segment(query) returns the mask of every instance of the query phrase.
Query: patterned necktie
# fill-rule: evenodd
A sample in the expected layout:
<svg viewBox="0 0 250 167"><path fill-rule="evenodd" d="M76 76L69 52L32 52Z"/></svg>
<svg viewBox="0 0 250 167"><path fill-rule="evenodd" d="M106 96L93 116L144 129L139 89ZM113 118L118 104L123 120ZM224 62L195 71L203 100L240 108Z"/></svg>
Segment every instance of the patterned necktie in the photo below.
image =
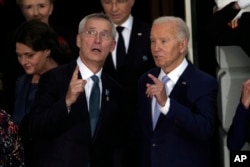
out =
<svg viewBox="0 0 250 167"><path fill-rule="evenodd" d="M124 39L122 33L122 32L124 28L124 27L119 26L115 28L117 29L117 30L119 37L118 35L118 40L116 50L117 67L117 70L120 70L122 67L124 63L126 54L125 44Z"/></svg>
<svg viewBox="0 0 250 167"><path fill-rule="evenodd" d="M91 125L91 131L92 137L95 131L96 125L98 121L99 113L100 97L100 95L99 80L98 76L95 75L91 76L91 78L94 82L91 92L89 102L89 113Z"/></svg>
<svg viewBox="0 0 250 167"><path fill-rule="evenodd" d="M153 128L154 130L156 125L161 111L160 110L160 106L156 100L154 109L153 122ZM166 87L166 83L171 79L169 77L165 75L162 79L162 81Z"/></svg>

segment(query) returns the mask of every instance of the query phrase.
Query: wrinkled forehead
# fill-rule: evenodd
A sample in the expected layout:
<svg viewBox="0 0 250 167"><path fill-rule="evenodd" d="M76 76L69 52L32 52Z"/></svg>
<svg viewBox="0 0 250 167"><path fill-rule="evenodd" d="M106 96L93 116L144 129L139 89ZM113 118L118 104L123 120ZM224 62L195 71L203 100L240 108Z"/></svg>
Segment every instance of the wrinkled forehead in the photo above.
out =
<svg viewBox="0 0 250 167"><path fill-rule="evenodd" d="M85 25L84 28L85 29L90 29L88 28L95 29L103 29L111 31L112 27L111 23L110 23L106 20L103 18L91 18L87 20Z"/></svg>

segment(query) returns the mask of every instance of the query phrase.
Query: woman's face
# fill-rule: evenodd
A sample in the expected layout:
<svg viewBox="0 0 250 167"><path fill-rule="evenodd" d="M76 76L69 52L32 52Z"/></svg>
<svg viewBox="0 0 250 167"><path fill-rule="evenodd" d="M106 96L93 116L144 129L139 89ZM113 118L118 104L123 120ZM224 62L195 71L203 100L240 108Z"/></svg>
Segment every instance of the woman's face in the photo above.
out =
<svg viewBox="0 0 250 167"><path fill-rule="evenodd" d="M16 42L16 51L19 63L21 64L27 74L32 74L30 75L37 74L42 74L45 72L49 54L50 54L50 50L36 51L24 44Z"/></svg>
<svg viewBox="0 0 250 167"><path fill-rule="evenodd" d="M22 0L21 4L20 5L22 13L27 21L30 20L38 20L44 22L48 24L49 22L49 18L52 13L53 9L53 5L50 0Z"/></svg>

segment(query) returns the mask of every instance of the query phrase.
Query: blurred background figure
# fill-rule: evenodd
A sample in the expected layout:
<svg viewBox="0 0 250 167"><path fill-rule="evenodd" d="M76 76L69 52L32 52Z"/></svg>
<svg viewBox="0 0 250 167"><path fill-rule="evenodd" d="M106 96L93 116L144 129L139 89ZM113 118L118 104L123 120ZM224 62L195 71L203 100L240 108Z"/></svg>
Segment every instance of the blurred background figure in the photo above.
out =
<svg viewBox="0 0 250 167"><path fill-rule="evenodd" d="M250 49L249 45L250 41L250 35L249 31L250 27L250 0L237 0L239 1L234 1L229 3L225 6L216 11L215 12L210 18L207 24L207 32L210 38L212 43L216 46L223 46L236 45L241 47L245 51L248 56L250 56Z"/></svg>
<svg viewBox="0 0 250 167"><path fill-rule="evenodd" d="M19 135L19 129L18 127L7 112L0 108L0 166L3 167L24 167L24 153L23 146L21 142L21 139Z"/></svg>
<svg viewBox="0 0 250 167"><path fill-rule="evenodd" d="M74 56L78 56L78 49L75 44L76 36L76 32L75 34L73 30L60 26L58 26L50 22L50 18L53 12L55 0L17 0L17 3L26 21L27 20L38 20L50 25L58 35L58 38L62 45L68 45L71 49L72 52Z"/></svg>
<svg viewBox="0 0 250 167"><path fill-rule="evenodd" d="M202 38L206 40L206 45L213 45L209 52L210 52L212 48L215 53L215 46L230 46L234 45L239 46L243 49L248 56L250 56L250 49L249 45L250 41L250 35L249 31L250 27L250 0L237 0L239 1L233 0L218 0L216 5L214 9L214 13L208 18L204 27L204 32ZM215 54L201 54L200 57L200 66L202 70L215 76L216 76L216 72L218 65Z"/></svg>

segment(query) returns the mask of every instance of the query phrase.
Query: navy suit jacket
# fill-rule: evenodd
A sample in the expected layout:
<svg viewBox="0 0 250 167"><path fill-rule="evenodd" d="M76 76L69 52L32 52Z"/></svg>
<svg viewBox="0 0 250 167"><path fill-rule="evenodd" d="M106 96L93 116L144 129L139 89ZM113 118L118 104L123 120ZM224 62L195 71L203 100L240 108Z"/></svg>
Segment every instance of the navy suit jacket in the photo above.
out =
<svg viewBox="0 0 250 167"><path fill-rule="evenodd" d="M149 72L157 78L160 72L160 68L155 68L145 73L139 80L138 105L136 115L138 119L135 119L137 124L134 129L134 140L138 141L139 157L139 167L164 167L168 166L173 167L209 167L211 154L210 150L211 138L213 136L217 114L217 100L218 84L215 78L197 69L189 62L188 66L180 77L173 89L170 95L170 107L169 112L165 115L161 113L155 128L153 131L152 122L151 103L152 99L146 96L146 83L152 83L152 80L147 76Z"/></svg>
<svg viewBox="0 0 250 167"><path fill-rule="evenodd" d="M233 120L228 132L227 141L227 145L229 150L232 151L240 151L246 142L250 143L250 114L249 109L245 109L242 103L240 102L237 107Z"/></svg>
<svg viewBox="0 0 250 167"><path fill-rule="evenodd" d="M71 105L71 109L69 113L68 112L65 101L67 90L74 70L76 66L76 61L71 62L71 63L55 68L43 75L40 81L33 107L30 113L26 118L28 123L27 127L28 135L32 141L33 147L31 167L90 167L102 167L118 165L118 158L113 161L113 157L117 157L119 156L120 143L118 130L122 132L119 126L122 108L119 104L122 96L120 86L112 79L103 72L101 76L102 84L102 99L99 119L93 139L91 136L90 123L86 97L84 92L80 95L75 103ZM78 77L81 78L80 72Z"/></svg>

